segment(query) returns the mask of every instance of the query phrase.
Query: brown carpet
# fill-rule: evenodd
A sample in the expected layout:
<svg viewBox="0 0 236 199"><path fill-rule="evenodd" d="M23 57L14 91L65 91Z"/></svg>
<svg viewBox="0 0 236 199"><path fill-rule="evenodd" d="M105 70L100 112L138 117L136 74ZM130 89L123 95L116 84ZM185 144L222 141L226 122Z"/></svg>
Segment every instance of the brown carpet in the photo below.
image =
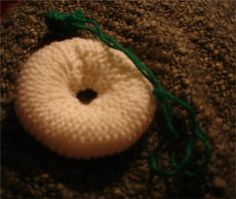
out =
<svg viewBox="0 0 236 199"><path fill-rule="evenodd" d="M17 8L13 9L2 19L1 26L1 153L1 198L6 199L29 199L33 198L48 199L58 198L69 199L112 199L117 198L134 199L189 198L203 198L207 199L216 198L235 198L235 69L236 65L235 12L235 1L143 1L136 1L23 1ZM197 177L191 178L180 174L172 178L151 177L147 158L158 143L158 134L161 129L156 130L159 120L155 121L148 131L136 145L120 155L100 159L84 161L67 160L49 151L27 134L19 123L14 112L14 83L21 66L28 56L44 45L52 41L65 39L74 35L49 35L44 22L44 13L49 9L55 9L59 11L72 11L77 8L84 11L87 16L94 18L102 25L104 31L115 38L125 46L130 47L143 62L155 71L160 82L169 90L195 107L201 126L208 135L212 146L212 159L206 171ZM184 119L187 115L182 111L176 110L177 117ZM82 37L92 37L86 31L78 34Z"/></svg>

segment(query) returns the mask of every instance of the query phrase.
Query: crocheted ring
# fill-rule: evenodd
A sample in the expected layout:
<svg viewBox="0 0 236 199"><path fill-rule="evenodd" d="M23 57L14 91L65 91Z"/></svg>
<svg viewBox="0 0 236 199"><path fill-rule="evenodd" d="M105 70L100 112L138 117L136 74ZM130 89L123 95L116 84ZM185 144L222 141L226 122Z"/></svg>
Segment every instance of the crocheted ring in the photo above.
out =
<svg viewBox="0 0 236 199"><path fill-rule="evenodd" d="M17 80L16 89L16 97L15 106L16 112L24 128L45 145L59 154L71 158L83 158L100 157L118 153L127 149L136 142L149 126L152 120L156 107L151 85L136 68L127 56L120 51L109 48L97 41L78 38L75 38L58 42L54 42L47 46L39 50L30 57L23 66Z"/></svg>

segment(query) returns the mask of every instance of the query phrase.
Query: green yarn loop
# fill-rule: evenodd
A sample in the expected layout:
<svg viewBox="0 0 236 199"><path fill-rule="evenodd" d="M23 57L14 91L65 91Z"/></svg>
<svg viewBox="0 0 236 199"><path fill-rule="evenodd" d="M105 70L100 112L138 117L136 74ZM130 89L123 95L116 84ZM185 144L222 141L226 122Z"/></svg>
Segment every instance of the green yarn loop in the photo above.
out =
<svg viewBox="0 0 236 199"><path fill-rule="evenodd" d="M58 32L59 31L74 32L78 30L87 30L96 35L104 43L108 46L123 52L131 59L138 69L153 85L153 94L160 103L160 111L163 115L166 127L166 131L161 136L160 141L157 147L151 155L149 161L153 175L158 175L167 177L175 175L181 171L182 172L189 176L193 176L200 173L206 166L210 160L211 156L211 148L207 136L202 131L198 125L196 119L196 114L192 106L165 90L161 85L152 71L146 66L139 61L139 60L129 49L125 48L113 38L103 33L100 29L100 25L93 19L85 17L82 11L77 10L70 14L53 11L48 11L45 16L46 23L50 31ZM174 147L178 146L178 140L183 137L184 132L177 132L177 131L173 124L172 117L172 107L173 103L178 106L187 111L189 117L191 134L189 136L185 133L184 138L187 138L182 158L177 158L178 151ZM204 157L201 165L197 165L198 169L194 171L189 171L189 167L192 165L194 160L192 160L194 147L197 141L203 143L205 150ZM165 148L167 148L169 159L170 160L169 165L170 169L163 169L160 164L159 158Z"/></svg>

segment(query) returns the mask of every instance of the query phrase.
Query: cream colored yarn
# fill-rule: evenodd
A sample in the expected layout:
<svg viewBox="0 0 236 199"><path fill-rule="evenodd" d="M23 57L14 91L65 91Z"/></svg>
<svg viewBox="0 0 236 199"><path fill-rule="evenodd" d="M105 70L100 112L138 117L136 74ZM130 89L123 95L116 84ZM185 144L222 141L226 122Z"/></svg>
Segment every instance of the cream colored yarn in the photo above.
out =
<svg viewBox="0 0 236 199"><path fill-rule="evenodd" d="M99 157L118 153L125 150L137 141L149 126L155 111L155 101L152 95L152 86L136 68L129 58L122 52L107 47L97 41L89 40L78 38L67 40L59 42L55 42L41 49L30 57L23 67L19 75L16 87L16 103L15 101L16 112L26 130L52 150L67 157L76 158L84 158ZM98 96L88 104L84 104L78 100L75 94L88 88L92 89L97 92Z"/></svg>

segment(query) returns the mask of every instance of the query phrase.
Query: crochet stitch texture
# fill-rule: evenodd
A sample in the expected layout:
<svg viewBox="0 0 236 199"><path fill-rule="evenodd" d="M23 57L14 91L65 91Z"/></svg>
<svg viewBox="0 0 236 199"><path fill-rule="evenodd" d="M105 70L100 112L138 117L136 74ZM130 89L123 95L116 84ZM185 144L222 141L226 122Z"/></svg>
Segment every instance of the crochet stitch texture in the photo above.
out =
<svg viewBox="0 0 236 199"><path fill-rule="evenodd" d="M156 107L154 98L152 95L152 86L138 70L128 57L120 51L109 48L97 41L78 38L74 38L59 42L55 42L39 50L31 56L23 66L19 75L16 86L16 99L15 104L16 112L25 129L29 132L37 139L54 151L61 155L71 158L89 158L115 154L123 151L127 149L136 142L149 126L153 118ZM92 89L97 93L97 97L88 104L82 103L76 96L77 92Z"/></svg>

